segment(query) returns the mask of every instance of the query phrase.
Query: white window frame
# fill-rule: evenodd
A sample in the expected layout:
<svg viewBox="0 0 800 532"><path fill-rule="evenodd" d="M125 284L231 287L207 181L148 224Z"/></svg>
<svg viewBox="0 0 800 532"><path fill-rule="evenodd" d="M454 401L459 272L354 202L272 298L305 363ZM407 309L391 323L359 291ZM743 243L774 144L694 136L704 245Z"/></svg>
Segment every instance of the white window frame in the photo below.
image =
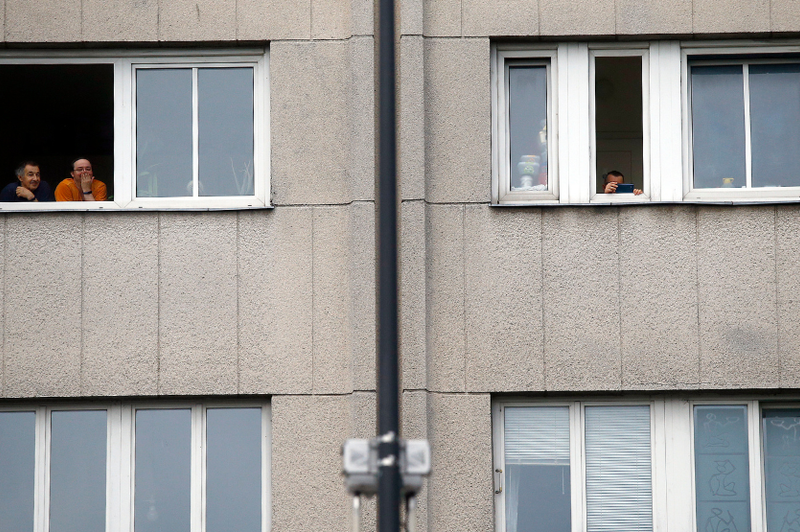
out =
<svg viewBox="0 0 800 532"><path fill-rule="evenodd" d="M57 411L103 410L107 412L106 485L106 532L117 531L134 532L135 456L135 411L143 409L191 409L191 482L190 486L191 516L191 532L204 532L206 507L206 410L217 408L261 408L261 481L262 491L261 498L262 532L269 532L271 528L271 407L269 402L257 401L196 401L85 403L59 403L50 405L30 404L0 406L0 412L35 412L34 523L33 532L49 532L49 504L51 413Z"/></svg>
<svg viewBox="0 0 800 532"><path fill-rule="evenodd" d="M114 200L101 202L36 202L0 203L0 211L129 210L208 210L264 208L270 206L270 169L269 50L264 48L177 50L96 50L70 51L0 51L0 64L32 65L61 64L113 64L114 74L114 176L97 176L101 181L114 183ZM254 77L254 194L250 196L229 196L137 198L135 173L136 147L135 123L136 109L135 71L144 68L175 68L234 67L253 67ZM42 177L54 188L65 176L46 175ZM196 142L196 126L193 133Z"/></svg>
<svg viewBox="0 0 800 532"><path fill-rule="evenodd" d="M749 83L746 75L744 80L745 134L746 142L745 151L747 188L726 189L722 188L694 188L691 89L690 66L695 65L731 65L777 63L783 62L800 63L800 44L788 44L778 45L769 43L750 41L741 41L733 43L729 41L713 41L699 46L695 43L684 43L681 52L682 80L684 80L682 89L683 143L684 162L683 173L684 178L683 185L686 200L706 201L778 201L797 200L800 196L800 187L750 187L751 177L751 153L749 123L749 94L747 90ZM703 60L693 60L701 55ZM711 58L718 55L718 61ZM731 60L730 56L739 56ZM787 58L790 54L795 57Z"/></svg>

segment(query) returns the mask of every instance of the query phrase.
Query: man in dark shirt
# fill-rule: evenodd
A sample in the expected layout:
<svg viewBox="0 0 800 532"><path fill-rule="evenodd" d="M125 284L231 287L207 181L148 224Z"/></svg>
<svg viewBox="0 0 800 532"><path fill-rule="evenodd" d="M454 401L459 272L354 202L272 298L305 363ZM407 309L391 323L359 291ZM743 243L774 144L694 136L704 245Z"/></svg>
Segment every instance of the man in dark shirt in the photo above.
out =
<svg viewBox="0 0 800 532"><path fill-rule="evenodd" d="M0 192L0 201L5 202L37 202L54 201L54 195L50 187L47 182L41 180L39 165L32 161L24 161L16 170L16 174L18 182L11 183L5 187Z"/></svg>

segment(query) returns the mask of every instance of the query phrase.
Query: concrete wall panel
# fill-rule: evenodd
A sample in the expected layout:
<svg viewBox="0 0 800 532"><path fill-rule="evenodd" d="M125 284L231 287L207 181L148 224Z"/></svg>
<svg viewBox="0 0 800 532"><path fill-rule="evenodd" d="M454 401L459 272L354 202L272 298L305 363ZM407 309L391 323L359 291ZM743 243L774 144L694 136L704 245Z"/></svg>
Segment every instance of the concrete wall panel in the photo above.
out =
<svg viewBox="0 0 800 532"><path fill-rule="evenodd" d="M427 347L428 389L439 391L465 391L465 324L464 233L464 207L459 205L429 206L427 217L427 247L428 251L426 272L427 326Z"/></svg>
<svg viewBox="0 0 800 532"><path fill-rule="evenodd" d="M542 240L541 213L537 210L494 209L486 205L466 206L465 213L466 360L467 391L523 391L544 389L542 272Z"/></svg>
<svg viewBox="0 0 800 532"><path fill-rule="evenodd" d="M84 40L89 41L156 41L158 37L159 8L157 0L141 0L134 2L127 0L82 0L82 35Z"/></svg>
<svg viewBox="0 0 800 532"><path fill-rule="evenodd" d="M770 31L770 0L693 0L693 32L698 33L757 33Z"/></svg>
<svg viewBox="0 0 800 532"><path fill-rule="evenodd" d="M535 36L539 34L539 0L506 0L495 2L487 2L480 0L463 0L463 32L465 36Z"/></svg>
<svg viewBox="0 0 800 532"><path fill-rule="evenodd" d="M37 43L42 42L77 42L83 40L81 17L81 0L55 0L44 2L37 0L5 0L5 41L12 42Z"/></svg>
<svg viewBox="0 0 800 532"><path fill-rule="evenodd" d="M424 199L425 189L425 110L424 87L425 72L424 65L424 38L420 36L403 36L400 41L399 86L399 133L399 156L398 160L399 190L402 199Z"/></svg>
<svg viewBox="0 0 800 532"><path fill-rule="evenodd" d="M350 37L352 33L350 12L351 8L351 0L311 0L311 39L344 39Z"/></svg>
<svg viewBox="0 0 800 532"><path fill-rule="evenodd" d="M620 265L619 270L623 388L638 388L649 389L694 387L699 381L699 340L697 299L696 222L695 209L690 207L648 207L620 209Z"/></svg>
<svg viewBox="0 0 800 532"><path fill-rule="evenodd" d="M489 532L493 530L493 507L491 433L491 397L487 395L456 395L432 394L429 399L429 433L434 467L428 481L429 530L451 532L468 530L472 532Z"/></svg>
<svg viewBox="0 0 800 532"><path fill-rule="evenodd" d="M800 255L800 219L798 219L798 206L792 205L775 207L776 255L778 328L778 352L781 370L780 387L800 387L800 322L797 318L800 310L800 265L797 260Z"/></svg>
<svg viewBox="0 0 800 532"><path fill-rule="evenodd" d="M312 207L282 207L269 212L257 211L239 213L238 267L239 271L239 292L240 392L249 394L286 393L311 393L312 386Z"/></svg>
<svg viewBox="0 0 800 532"><path fill-rule="evenodd" d="M270 53L271 83L272 181L273 201L274 205L297 204L318 204L347 203L352 195L348 175L350 146L342 140L349 136L348 107L350 73L348 44L344 42L321 42L303 43L279 42L271 44Z"/></svg>
<svg viewBox="0 0 800 532"><path fill-rule="evenodd" d="M356 202L350 207L351 225L349 246L350 306L350 316L352 360L352 374L353 390L376 390L376 384L376 260L375 237L375 208L372 202Z"/></svg>
<svg viewBox="0 0 800 532"><path fill-rule="evenodd" d="M351 24L351 31L352 35L356 36L375 35L375 12L373 0L350 0Z"/></svg>
<svg viewBox="0 0 800 532"><path fill-rule="evenodd" d="M4 392L7 397L65 397L81 395L81 349L82 327L85 318L82 314L82 239L84 215L78 213L46 214L22 214L5 216L5 273Z"/></svg>
<svg viewBox="0 0 800 532"><path fill-rule="evenodd" d="M166 41L212 41L235 40L237 27L236 0L172 0L164 2L159 2L159 39Z"/></svg>
<svg viewBox="0 0 800 532"><path fill-rule="evenodd" d="M350 87L348 101L350 133L348 137L350 149L348 171L352 188L352 198L356 200L375 200L375 171L376 165L375 144L376 117L374 112L375 106L375 60L374 38L369 37L354 37L349 42Z"/></svg>
<svg viewBox="0 0 800 532"><path fill-rule="evenodd" d="M462 4L461 0L422 0L423 6L423 31L424 35L429 37L462 36Z"/></svg>
<svg viewBox="0 0 800 532"><path fill-rule="evenodd" d="M276 531L326 531L343 530L349 518L350 498L346 492L341 474L341 446L345 439L351 436L351 404L348 396L272 396L272 529Z"/></svg>
<svg viewBox="0 0 800 532"><path fill-rule="evenodd" d="M692 0L677 0L670 2L664 2L657 0L616 0L616 33L624 35L649 34L689 34L692 30Z"/></svg>
<svg viewBox="0 0 800 532"><path fill-rule="evenodd" d="M425 64L426 170L427 200L433 202L488 202L490 198L491 170L490 75L490 43L488 39L428 39L425 43Z"/></svg>
<svg viewBox="0 0 800 532"><path fill-rule="evenodd" d="M160 213L159 311L160 319L160 375L159 392L163 394L237 394L238 341L237 336L237 219L235 213L218 213Z"/></svg>
<svg viewBox="0 0 800 532"><path fill-rule="evenodd" d="M771 17L771 32L797 32L800 27L800 0L772 0L770 9Z"/></svg>
<svg viewBox="0 0 800 532"><path fill-rule="evenodd" d="M700 373L701 385L713 387L773 387L778 385L780 374L777 340L775 213L772 206L752 207L741 206L734 208L699 208L698 213L698 280L701 350Z"/></svg>
<svg viewBox="0 0 800 532"><path fill-rule="evenodd" d="M158 215L154 213L87 213L84 226L83 301L83 362L82 366L83 394L107 396L142 395L155 395L158 391Z"/></svg>
<svg viewBox="0 0 800 532"><path fill-rule="evenodd" d="M237 38L241 40L271 40L294 39L309 39L311 35L311 0L236 0L237 28Z"/></svg>
<svg viewBox="0 0 800 532"><path fill-rule="evenodd" d="M352 228L350 208L341 206L337 207L315 207L313 214L313 263L312 267L313 285L313 393L347 393L353 390L352 366L350 281L349 240Z"/></svg>
<svg viewBox="0 0 800 532"><path fill-rule="evenodd" d="M397 27L401 35L423 35L424 5L427 0L404 0L398 4L398 22Z"/></svg>
<svg viewBox="0 0 800 532"><path fill-rule="evenodd" d="M400 210L400 278L399 282L400 342L399 350L401 363L402 385L403 389L417 389L426 388L426 241L425 204L421 201L402 202Z"/></svg>
<svg viewBox="0 0 800 532"><path fill-rule="evenodd" d="M619 241L618 208L578 208L574 209L556 209L543 211L542 235L545 341L545 385L548 390L612 390L621 388L621 378L619 278Z"/></svg>
<svg viewBox="0 0 800 532"><path fill-rule="evenodd" d="M616 32L615 7L615 0L598 0L591 2L574 2L570 0L539 0L539 25L541 35L553 36L588 35L612 35Z"/></svg>

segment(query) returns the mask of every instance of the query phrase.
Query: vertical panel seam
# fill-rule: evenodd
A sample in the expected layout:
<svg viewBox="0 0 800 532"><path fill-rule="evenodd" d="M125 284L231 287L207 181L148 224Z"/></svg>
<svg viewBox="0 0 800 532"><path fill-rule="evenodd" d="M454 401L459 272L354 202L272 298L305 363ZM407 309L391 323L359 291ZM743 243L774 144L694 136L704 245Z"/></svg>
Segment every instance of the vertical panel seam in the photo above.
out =
<svg viewBox="0 0 800 532"><path fill-rule="evenodd" d="M80 338L79 361L79 388L82 396L85 392L84 365L84 340L85 300L85 277L84 273L85 265L86 218L86 213L84 212L81 217L81 231L80 254L80 312L81 316L80 323Z"/></svg>
<svg viewBox="0 0 800 532"><path fill-rule="evenodd" d="M781 314L780 309L779 294L778 243L778 206L773 206L773 237L774 259L775 293L776 338L776 350L778 369L778 385L780 388L783 384L783 373L782 364L781 343L780 339L781 333L780 320Z"/></svg>
<svg viewBox="0 0 800 532"><path fill-rule="evenodd" d="M161 236L161 226L162 216L160 211L157 216L157 306L156 357L156 394L161 395L161 370L160 366L161 358L161 308L162 298L161 290L162 286L161 279L161 245L162 241Z"/></svg>
<svg viewBox="0 0 800 532"><path fill-rule="evenodd" d="M7 301L8 297L7 282L7 262L8 252L7 245L8 241L7 226L8 215L3 216L3 298L2 309L3 313L2 320L3 325L2 338L2 353L0 353L0 357L2 360L2 372L0 384L0 396L5 396L6 376L6 347L7 325ZM4 4L4 14L5 12L5 2Z"/></svg>
<svg viewBox="0 0 800 532"><path fill-rule="evenodd" d="M236 212L236 239L235 243L236 255L236 272L235 276L236 280L236 319L235 323L236 335L236 388L237 394L241 393L241 370L240 365L241 353L240 330L240 268L240 220L241 212Z"/></svg>
<svg viewBox="0 0 800 532"><path fill-rule="evenodd" d="M699 209L695 209L695 273L696 295L697 329L698 340L697 365L697 384L702 386L702 338L701 315L700 294L699 253L700 249L699 226L699 219L700 213Z"/></svg>
<svg viewBox="0 0 800 532"><path fill-rule="evenodd" d="M311 297L311 369L312 373L311 390L311 395L314 395L316 390L315 382L316 378L315 365L316 337L315 339L316 306L315 303L315 242L316 238L315 231L315 209L312 205L311 210Z"/></svg>
<svg viewBox="0 0 800 532"><path fill-rule="evenodd" d="M619 342L619 382L620 390L623 386L623 377L624 373L623 362L623 342L622 303L622 283L621 279L622 275L621 253L622 245L620 216L621 218L621 208L617 207L616 212L617 216L617 283L618 305L618 320L619 330L618 334Z"/></svg>
<svg viewBox="0 0 800 532"><path fill-rule="evenodd" d="M540 209L540 229L539 233L540 241L540 283L541 305L542 341L542 365L543 389L547 391L546 334L546 322L545 303L546 299L545 292L545 283L544 278L545 272L544 255L544 209Z"/></svg>

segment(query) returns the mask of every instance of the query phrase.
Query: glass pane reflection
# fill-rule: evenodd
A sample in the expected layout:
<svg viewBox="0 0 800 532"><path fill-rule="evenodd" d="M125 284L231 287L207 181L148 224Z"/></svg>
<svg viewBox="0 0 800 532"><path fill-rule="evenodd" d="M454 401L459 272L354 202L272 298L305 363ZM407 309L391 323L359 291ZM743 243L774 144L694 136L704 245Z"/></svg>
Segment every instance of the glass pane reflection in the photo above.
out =
<svg viewBox="0 0 800 532"><path fill-rule="evenodd" d="M135 424L135 467L134 532L190 532L191 409L154 409L136 411Z"/></svg>
<svg viewBox="0 0 800 532"><path fill-rule="evenodd" d="M33 531L34 490L35 412L0 412L0 530L11 532L29 532Z"/></svg>
<svg viewBox="0 0 800 532"><path fill-rule="evenodd" d="M800 409L763 409L764 460L767 520L767 532L775 532L800 530Z"/></svg>
<svg viewBox="0 0 800 532"><path fill-rule="evenodd" d="M542 191L547 190L547 74L546 66L510 66L509 71L509 110L511 185L511 190L533 190Z"/></svg>

